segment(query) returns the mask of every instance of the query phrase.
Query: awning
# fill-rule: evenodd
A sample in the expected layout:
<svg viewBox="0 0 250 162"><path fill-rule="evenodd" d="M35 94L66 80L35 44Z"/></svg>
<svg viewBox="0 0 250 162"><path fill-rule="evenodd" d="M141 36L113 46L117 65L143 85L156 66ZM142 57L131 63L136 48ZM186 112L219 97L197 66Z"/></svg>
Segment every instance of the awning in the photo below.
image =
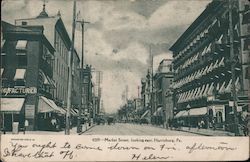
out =
<svg viewBox="0 0 250 162"><path fill-rule="evenodd" d="M223 33L222 35L221 33L221 35L217 41L215 42L218 44L222 44Z"/></svg>
<svg viewBox="0 0 250 162"><path fill-rule="evenodd" d="M38 112L41 113L53 112L58 113L65 114L65 111L61 108L57 106L54 102L54 101L51 100L46 98L46 97L41 96L39 97Z"/></svg>
<svg viewBox="0 0 250 162"><path fill-rule="evenodd" d="M23 79L24 79L26 71L26 69L16 69L16 74L15 72L14 80Z"/></svg>
<svg viewBox="0 0 250 162"><path fill-rule="evenodd" d="M208 95L212 95L213 94L214 86L214 82L211 83L213 84L211 84L207 93Z"/></svg>
<svg viewBox="0 0 250 162"><path fill-rule="evenodd" d="M202 56L206 54L206 51L207 47L205 47L202 52L201 54Z"/></svg>
<svg viewBox="0 0 250 162"><path fill-rule="evenodd" d="M5 40L1 40L1 49L3 49L4 43L5 45ZM1 51L2 51L3 50L1 50Z"/></svg>
<svg viewBox="0 0 250 162"><path fill-rule="evenodd" d="M70 111L71 109L71 113L74 117L75 116L79 115L71 108Z"/></svg>
<svg viewBox="0 0 250 162"><path fill-rule="evenodd" d="M201 89L201 88L200 86L194 96L194 97L196 100L199 96Z"/></svg>
<svg viewBox="0 0 250 162"><path fill-rule="evenodd" d="M225 87L225 92L229 92L228 93L231 91L232 83L232 79L230 79L230 80L226 88Z"/></svg>
<svg viewBox="0 0 250 162"><path fill-rule="evenodd" d="M219 90L219 94L226 92L225 91L225 81L224 81Z"/></svg>
<svg viewBox="0 0 250 162"><path fill-rule="evenodd" d="M199 108L194 108L189 110L189 116L198 116L205 115L207 112L207 107L203 107Z"/></svg>
<svg viewBox="0 0 250 162"><path fill-rule="evenodd" d="M188 115L188 111L184 110L183 111L179 111L175 116L175 118L183 117Z"/></svg>
<svg viewBox="0 0 250 162"><path fill-rule="evenodd" d="M142 116L141 115L141 119L145 117L149 112L149 110L146 110Z"/></svg>
<svg viewBox="0 0 250 162"><path fill-rule="evenodd" d="M27 40L18 40L16 47L16 49L22 50L26 49L27 44Z"/></svg>
<svg viewBox="0 0 250 162"><path fill-rule="evenodd" d="M206 66L202 74L202 75L206 75L207 71L209 67L207 66Z"/></svg>
<svg viewBox="0 0 250 162"><path fill-rule="evenodd" d="M79 111L78 109L74 109L74 110L78 115Z"/></svg>
<svg viewBox="0 0 250 162"><path fill-rule="evenodd" d="M23 106L25 99L26 98L1 98L1 107L0 111L4 113L19 113L21 110Z"/></svg>
<svg viewBox="0 0 250 162"><path fill-rule="evenodd" d="M5 69L1 68L1 77L2 75L4 70Z"/></svg>
<svg viewBox="0 0 250 162"><path fill-rule="evenodd" d="M205 89L202 95L204 97L208 96L207 95L208 90L209 88L209 84L207 84Z"/></svg>
<svg viewBox="0 0 250 162"><path fill-rule="evenodd" d="M156 113L158 116L163 115L163 112L162 107L159 107L156 112Z"/></svg>
<svg viewBox="0 0 250 162"><path fill-rule="evenodd" d="M57 106L59 109L61 113L61 114L65 115L66 114L66 110L59 106Z"/></svg>
<svg viewBox="0 0 250 162"><path fill-rule="evenodd" d="M210 43L206 50L206 53L210 53L211 51L211 47L212 43Z"/></svg>
<svg viewBox="0 0 250 162"><path fill-rule="evenodd" d="M220 62L219 64L219 68L221 66L223 66L225 65L224 61L225 57L223 57Z"/></svg>

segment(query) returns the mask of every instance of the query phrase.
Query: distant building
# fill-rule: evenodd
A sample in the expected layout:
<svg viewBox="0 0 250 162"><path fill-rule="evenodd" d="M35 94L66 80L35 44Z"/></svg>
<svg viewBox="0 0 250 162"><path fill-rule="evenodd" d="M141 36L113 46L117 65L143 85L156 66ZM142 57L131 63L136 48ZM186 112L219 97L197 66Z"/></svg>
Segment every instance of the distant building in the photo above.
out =
<svg viewBox="0 0 250 162"><path fill-rule="evenodd" d="M151 114L152 113L151 106L152 108L151 103L151 99L152 83L151 85L152 81L151 76L149 70L146 76L146 78L141 79L141 105L142 109L143 110L139 111L139 114L141 119L145 119L149 121L147 122L150 122Z"/></svg>
<svg viewBox="0 0 250 162"><path fill-rule="evenodd" d="M170 114L172 108L168 107L169 109L167 109L167 106L169 104L166 99L166 95L169 90L171 85L173 81L172 63L172 59L165 59L161 61L158 67L158 69L154 76L153 80L154 84L154 91L155 99L154 101L152 113L153 113L152 118L153 123L159 125L166 125L170 116L173 116Z"/></svg>
<svg viewBox="0 0 250 162"><path fill-rule="evenodd" d="M93 118L94 115L92 114L94 113L93 106L93 83L91 79L92 79L91 68L91 66L87 65L86 66L81 72L83 77L83 78L81 82L82 87L83 91L82 97L83 101L83 109L84 114L91 118Z"/></svg>

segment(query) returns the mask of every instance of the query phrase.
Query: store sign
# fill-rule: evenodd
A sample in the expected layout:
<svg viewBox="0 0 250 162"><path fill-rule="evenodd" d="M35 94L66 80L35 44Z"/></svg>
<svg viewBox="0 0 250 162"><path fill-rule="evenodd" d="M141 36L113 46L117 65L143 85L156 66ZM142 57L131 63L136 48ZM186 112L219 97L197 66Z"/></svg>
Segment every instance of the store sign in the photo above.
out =
<svg viewBox="0 0 250 162"><path fill-rule="evenodd" d="M34 118L35 114L35 105L26 105L25 108L25 118Z"/></svg>
<svg viewBox="0 0 250 162"><path fill-rule="evenodd" d="M13 94L11 95L16 94L36 94L37 92L37 88L35 87L26 87L28 88L24 87L17 87L13 88L1 88L1 91L2 95L6 96L10 94Z"/></svg>

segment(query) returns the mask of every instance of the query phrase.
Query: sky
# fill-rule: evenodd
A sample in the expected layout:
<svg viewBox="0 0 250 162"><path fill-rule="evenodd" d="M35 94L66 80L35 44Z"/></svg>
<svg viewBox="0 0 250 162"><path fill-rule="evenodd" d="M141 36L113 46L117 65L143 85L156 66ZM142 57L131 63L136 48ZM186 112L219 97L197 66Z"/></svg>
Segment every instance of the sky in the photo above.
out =
<svg viewBox="0 0 250 162"><path fill-rule="evenodd" d="M101 84L102 90L102 98L105 111L109 113L113 113L117 111L123 103L122 94L125 90L127 84L128 86L128 98L138 97L138 87L141 83L141 78L145 77L147 70L150 65L150 50L149 46L151 46L151 52L154 57L154 70L156 70L159 63L162 59L172 58L172 53L168 50L171 46L200 14L212 0L77 0L77 6L78 20L84 20L91 23L85 25L85 38L84 42L85 64L90 64L98 71L102 71L103 75ZM42 11L43 0L3 0L1 11L1 19L13 24L15 19L36 17ZM51 16L55 15L60 11L62 19L68 32L70 37L72 29L73 1L69 0L46 0L46 12ZM76 28L75 47L80 55L81 53L81 28L78 24Z"/></svg>

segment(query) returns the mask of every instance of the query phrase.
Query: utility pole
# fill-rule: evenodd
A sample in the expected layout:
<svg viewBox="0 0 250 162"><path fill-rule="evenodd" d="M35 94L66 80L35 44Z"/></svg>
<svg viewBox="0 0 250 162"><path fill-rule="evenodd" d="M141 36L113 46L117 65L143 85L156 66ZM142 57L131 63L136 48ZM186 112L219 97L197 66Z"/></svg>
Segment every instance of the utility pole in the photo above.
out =
<svg viewBox="0 0 250 162"><path fill-rule="evenodd" d="M138 91L138 100L140 97L140 86L137 87Z"/></svg>
<svg viewBox="0 0 250 162"><path fill-rule="evenodd" d="M70 134L70 119L71 103L71 98L72 82L72 64L73 60L74 46L75 30L76 10L76 1L74 1L73 10L73 14L72 31L72 39L71 46L68 57L68 86L67 91L68 89L67 96L67 104L66 121L66 125L65 134L68 135Z"/></svg>
<svg viewBox="0 0 250 162"><path fill-rule="evenodd" d="M151 115L153 115L154 103L154 87L153 83L154 85L153 78L153 74L154 76L153 71L153 57L151 43L149 46L150 60L151 61L150 64L151 68L150 66L151 70L151 79L150 77L151 81Z"/></svg>
<svg viewBox="0 0 250 162"><path fill-rule="evenodd" d="M89 24L91 22L84 21L84 19L80 21L76 21L76 22L81 24L82 30L82 55L81 68L83 68L84 64L84 36L85 24Z"/></svg>
<svg viewBox="0 0 250 162"><path fill-rule="evenodd" d="M81 124L82 116L81 118L83 106L83 83L82 85L83 78L84 62L84 28L85 30L84 25L91 22L88 22L84 21L84 19L81 21L76 21L76 22L81 24L82 32L82 56L81 61L80 76L80 85L81 83L80 88L81 86L80 95L81 95L80 108L78 112L77 128L77 133L80 133L82 131L81 128Z"/></svg>
<svg viewBox="0 0 250 162"><path fill-rule="evenodd" d="M232 0L228 0L229 18L229 26L230 48L230 56L231 70L232 74L231 72L232 85L231 90L231 95L233 99L233 103L234 121L234 131L236 136L240 135L239 134L239 132L238 123L239 123L237 115L237 98L235 82L236 81L235 70L236 61L234 51L234 36L233 21L232 8L233 2Z"/></svg>

